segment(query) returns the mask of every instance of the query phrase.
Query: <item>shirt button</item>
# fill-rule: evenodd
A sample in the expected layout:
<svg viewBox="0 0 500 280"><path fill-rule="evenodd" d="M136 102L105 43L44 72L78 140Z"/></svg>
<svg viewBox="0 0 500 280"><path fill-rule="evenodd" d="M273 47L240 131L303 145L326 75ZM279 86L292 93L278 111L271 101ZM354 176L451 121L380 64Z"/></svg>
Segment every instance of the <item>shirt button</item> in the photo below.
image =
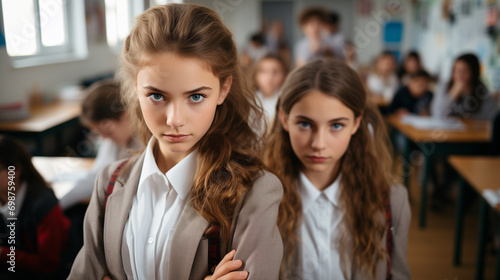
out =
<svg viewBox="0 0 500 280"><path fill-rule="evenodd" d="M149 237L147 241L149 244L152 244L154 240L154 238L153 237Z"/></svg>

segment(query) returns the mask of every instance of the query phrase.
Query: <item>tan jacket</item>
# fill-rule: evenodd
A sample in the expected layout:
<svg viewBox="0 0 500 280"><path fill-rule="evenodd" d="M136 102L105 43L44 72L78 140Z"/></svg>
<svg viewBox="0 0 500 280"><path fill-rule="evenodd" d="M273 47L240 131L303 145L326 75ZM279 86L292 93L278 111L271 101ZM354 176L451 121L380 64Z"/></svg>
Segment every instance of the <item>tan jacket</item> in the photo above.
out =
<svg viewBox="0 0 500 280"><path fill-rule="evenodd" d="M393 241L391 270L393 280L402 280L411 279L410 271L406 259L408 234L411 218L411 212L406 188L400 185L391 186L391 203L392 225L393 230L392 239ZM284 279L291 280L300 280L304 279L302 273L303 270L301 258L302 254L300 242L292 254L292 259L291 264L286 266L287 268ZM378 280L385 280L387 272L387 264L385 260L378 263L376 278ZM350 279L357 280L372 279L369 275L364 274L363 271L355 271ZM384 248L386 248L386 232L382 240Z"/></svg>
<svg viewBox="0 0 500 280"><path fill-rule="evenodd" d="M103 208L106 191L111 175L120 162L109 165L102 170L96 180L95 187L84 221L84 245L77 256L68 279L84 279L101 280L105 275L109 275L113 280L126 279L122 261L121 250L123 232L137 189L144 158L144 153L131 159L130 166L118 177L112 194L108 199L105 213ZM249 271L249 279L278 279L279 269L283 253L283 246L277 225L277 218L279 205L283 192L281 182L271 173L263 172L248 192L242 196L235 209L235 213L232 223L229 242L220 246L222 256L236 248L235 259L243 260L243 266L240 270ZM188 202L181 215L172 238L172 246L170 264L168 268L168 279L174 280L193 279L200 280L209 274L208 267L208 240L203 235L209 224L206 220L195 211Z"/></svg>

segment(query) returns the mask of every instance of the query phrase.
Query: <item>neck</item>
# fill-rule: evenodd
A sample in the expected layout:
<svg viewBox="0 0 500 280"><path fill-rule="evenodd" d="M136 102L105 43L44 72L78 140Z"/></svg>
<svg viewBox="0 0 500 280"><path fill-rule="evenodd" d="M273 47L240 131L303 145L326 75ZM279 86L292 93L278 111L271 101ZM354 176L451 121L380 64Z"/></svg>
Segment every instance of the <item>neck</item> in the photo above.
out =
<svg viewBox="0 0 500 280"><path fill-rule="evenodd" d="M332 170L324 171L315 171L305 170L303 171L306 176L309 180L318 190L322 191L324 190L334 182L337 178L339 174L340 169L339 166L339 162L336 162Z"/></svg>
<svg viewBox="0 0 500 280"><path fill-rule="evenodd" d="M269 91L261 90L262 95L266 98L269 98L273 96L275 92L276 91Z"/></svg>
<svg viewBox="0 0 500 280"><path fill-rule="evenodd" d="M155 158L157 165L161 172L165 174L167 172L173 167L185 158L191 151L190 151L183 153L174 153L169 151L168 152L166 148L162 148L158 141L153 150L153 154Z"/></svg>

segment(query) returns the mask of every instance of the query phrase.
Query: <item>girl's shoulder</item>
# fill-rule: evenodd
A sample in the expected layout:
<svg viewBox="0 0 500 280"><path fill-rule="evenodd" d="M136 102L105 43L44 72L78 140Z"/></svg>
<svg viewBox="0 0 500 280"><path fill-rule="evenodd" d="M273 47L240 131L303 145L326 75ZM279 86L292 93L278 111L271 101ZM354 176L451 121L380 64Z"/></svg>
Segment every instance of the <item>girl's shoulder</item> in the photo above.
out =
<svg viewBox="0 0 500 280"><path fill-rule="evenodd" d="M115 172L116 174L115 180L119 182L124 183L136 176L140 176L144 159L144 152L134 155L130 157L112 162L104 166L99 172L96 181L98 183L96 187L106 189Z"/></svg>
<svg viewBox="0 0 500 280"><path fill-rule="evenodd" d="M403 185L399 184L392 184L390 194L391 212L394 220L407 219L411 218L411 213L409 203L408 191Z"/></svg>
<svg viewBox="0 0 500 280"><path fill-rule="evenodd" d="M283 194L283 189L282 184L278 177L269 171L263 170L256 175L252 188L249 189L245 196L245 201L256 199L256 200L269 199L273 200L279 197L280 201Z"/></svg>

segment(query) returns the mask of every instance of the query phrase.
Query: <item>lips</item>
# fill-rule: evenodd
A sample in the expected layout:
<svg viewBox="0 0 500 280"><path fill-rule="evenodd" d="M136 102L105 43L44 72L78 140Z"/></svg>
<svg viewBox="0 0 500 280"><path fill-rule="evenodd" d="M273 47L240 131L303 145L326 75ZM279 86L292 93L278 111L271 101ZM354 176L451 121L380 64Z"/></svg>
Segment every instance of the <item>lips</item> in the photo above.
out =
<svg viewBox="0 0 500 280"><path fill-rule="evenodd" d="M311 162L316 163L322 163L328 160L328 158L327 157L313 156L307 156L307 157Z"/></svg>
<svg viewBox="0 0 500 280"><path fill-rule="evenodd" d="M165 136L169 141L174 142L182 142L187 139L190 135L188 134L166 134L162 135Z"/></svg>

